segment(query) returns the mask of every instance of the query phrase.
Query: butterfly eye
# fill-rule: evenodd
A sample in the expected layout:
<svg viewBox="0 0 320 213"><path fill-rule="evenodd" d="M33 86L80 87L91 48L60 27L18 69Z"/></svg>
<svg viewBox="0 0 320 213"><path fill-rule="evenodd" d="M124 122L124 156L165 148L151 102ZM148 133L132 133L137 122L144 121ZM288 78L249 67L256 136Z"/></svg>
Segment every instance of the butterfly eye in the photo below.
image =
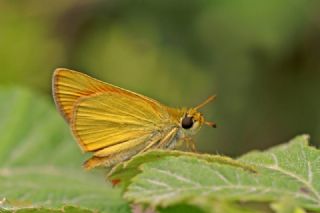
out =
<svg viewBox="0 0 320 213"><path fill-rule="evenodd" d="M193 125L194 124L193 119L194 118L186 116L182 119L182 123L181 124L184 129L190 129Z"/></svg>

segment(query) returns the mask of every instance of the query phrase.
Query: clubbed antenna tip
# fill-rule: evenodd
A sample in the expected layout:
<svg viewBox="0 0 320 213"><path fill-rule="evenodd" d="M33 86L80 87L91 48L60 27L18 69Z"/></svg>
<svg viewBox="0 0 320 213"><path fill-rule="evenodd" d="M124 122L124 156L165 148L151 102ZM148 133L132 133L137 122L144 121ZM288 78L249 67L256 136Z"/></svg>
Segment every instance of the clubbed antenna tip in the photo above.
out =
<svg viewBox="0 0 320 213"><path fill-rule="evenodd" d="M216 123L212 122L205 121L205 124L211 127L216 128L217 128L217 127Z"/></svg>

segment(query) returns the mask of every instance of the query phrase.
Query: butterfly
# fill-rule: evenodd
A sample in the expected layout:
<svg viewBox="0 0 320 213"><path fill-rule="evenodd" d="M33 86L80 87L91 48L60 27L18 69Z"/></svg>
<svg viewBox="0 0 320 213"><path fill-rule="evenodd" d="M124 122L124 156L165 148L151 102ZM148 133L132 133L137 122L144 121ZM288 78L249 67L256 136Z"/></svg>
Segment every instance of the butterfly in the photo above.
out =
<svg viewBox="0 0 320 213"><path fill-rule="evenodd" d="M153 149L173 149L177 147L178 142L186 142L193 151L195 148L191 136L197 133L202 125L205 124L212 127L216 127L215 123L206 121L203 116L198 110L208 103L214 100L215 96L211 96L198 106L191 108L174 108L163 105L157 101L143 95L106 83L79 72L63 68L59 68L54 71L52 83L53 96L57 108L69 125L76 140L81 148L85 152L92 152L93 156L84 163L84 168L89 169L100 166L111 167L121 162L125 161L138 154Z"/></svg>

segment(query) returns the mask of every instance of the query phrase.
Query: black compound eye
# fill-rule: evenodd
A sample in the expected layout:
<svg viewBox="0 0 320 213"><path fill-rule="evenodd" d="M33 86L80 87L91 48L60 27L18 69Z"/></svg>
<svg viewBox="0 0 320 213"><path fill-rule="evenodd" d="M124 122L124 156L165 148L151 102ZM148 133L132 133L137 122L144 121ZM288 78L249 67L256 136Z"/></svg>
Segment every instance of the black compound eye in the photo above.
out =
<svg viewBox="0 0 320 213"><path fill-rule="evenodd" d="M193 125L194 123L192 117L185 116L182 120L182 123L181 124L184 129L190 129Z"/></svg>

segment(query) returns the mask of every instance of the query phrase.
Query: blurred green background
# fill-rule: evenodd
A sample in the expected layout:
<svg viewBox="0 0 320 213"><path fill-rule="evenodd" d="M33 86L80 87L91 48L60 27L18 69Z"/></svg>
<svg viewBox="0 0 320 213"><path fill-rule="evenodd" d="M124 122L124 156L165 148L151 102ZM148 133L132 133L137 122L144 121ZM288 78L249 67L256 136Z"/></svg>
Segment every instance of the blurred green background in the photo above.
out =
<svg viewBox="0 0 320 213"><path fill-rule="evenodd" d="M243 0L226 1L216 0L187 0L183 1L171 0L152 1L114 0L101 1L95 0L58 0L51 2L37 0L23 1L0 0L0 84L5 85L29 87L39 94L46 95L53 105L51 94L51 76L55 68L64 67L81 71L107 82L144 94L170 106L194 106L213 94L218 96L217 100L202 110L208 120L217 122L219 128L215 129L204 127L195 139L201 151L237 156L251 149L262 149L287 140L300 133L310 133L313 145L320 142L320 2L307 0L275 0L265 1Z"/></svg>

